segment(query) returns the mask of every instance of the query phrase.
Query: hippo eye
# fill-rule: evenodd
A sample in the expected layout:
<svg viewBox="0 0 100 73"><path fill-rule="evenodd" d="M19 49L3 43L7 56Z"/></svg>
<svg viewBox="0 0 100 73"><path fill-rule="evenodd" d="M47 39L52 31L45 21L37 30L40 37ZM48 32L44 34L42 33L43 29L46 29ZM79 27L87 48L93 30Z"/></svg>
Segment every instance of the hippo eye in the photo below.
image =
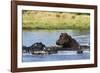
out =
<svg viewBox="0 0 100 73"><path fill-rule="evenodd" d="M69 39L66 40L69 41Z"/></svg>

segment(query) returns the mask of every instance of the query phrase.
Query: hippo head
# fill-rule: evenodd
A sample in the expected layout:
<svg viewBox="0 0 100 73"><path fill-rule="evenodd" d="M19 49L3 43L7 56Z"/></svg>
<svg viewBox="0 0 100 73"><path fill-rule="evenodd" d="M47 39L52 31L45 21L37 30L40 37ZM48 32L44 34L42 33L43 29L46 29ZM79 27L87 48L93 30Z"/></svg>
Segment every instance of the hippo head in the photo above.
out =
<svg viewBox="0 0 100 73"><path fill-rule="evenodd" d="M45 46L42 42L36 42L38 43L34 43L31 47L34 49L42 50Z"/></svg>
<svg viewBox="0 0 100 73"><path fill-rule="evenodd" d="M70 36L66 33L61 33L60 37L59 38L56 42L57 45L61 45L68 44L70 42L71 36Z"/></svg>

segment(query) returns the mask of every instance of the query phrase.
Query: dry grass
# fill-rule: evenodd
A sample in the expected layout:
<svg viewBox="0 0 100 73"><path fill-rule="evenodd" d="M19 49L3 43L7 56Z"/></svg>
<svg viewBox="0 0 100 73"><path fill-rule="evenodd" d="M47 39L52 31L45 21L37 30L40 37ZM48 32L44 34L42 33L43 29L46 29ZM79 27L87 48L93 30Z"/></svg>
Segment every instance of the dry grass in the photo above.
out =
<svg viewBox="0 0 100 73"><path fill-rule="evenodd" d="M51 12L37 11L24 11L23 16L23 29L89 29L90 25L90 18L89 14L85 14L71 13L66 13L62 12L64 13L60 12Z"/></svg>

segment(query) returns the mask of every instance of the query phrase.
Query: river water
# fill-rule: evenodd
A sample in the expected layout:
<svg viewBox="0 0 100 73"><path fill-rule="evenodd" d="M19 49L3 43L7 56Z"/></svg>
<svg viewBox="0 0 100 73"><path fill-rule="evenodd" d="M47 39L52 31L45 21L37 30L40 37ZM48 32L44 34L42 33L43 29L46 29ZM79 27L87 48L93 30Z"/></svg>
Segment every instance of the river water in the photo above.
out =
<svg viewBox="0 0 100 73"><path fill-rule="evenodd" d="M87 44L85 45L89 45L90 43L90 32L85 30L84 31L82 30L83 31L75 30L34 30L30 31L23 31L22 42L23 42L22 44L26 46L30 46L34 43L39 42L41 42L47 46L56 46L56 43L55 43L57 39L58 39L60 34L63 33L68 33L70 35L79 42L80 45ZM62 51L64 52L59 51L57 54L43 55L32 55L28 53L23 53L22 60L24 62L36 62L40 61L38 62L45 61L53 61L68 60L77 60L86 59L90 59L90 52L88 51L84 51L83 54L77 54L76 51Z"/></svg>

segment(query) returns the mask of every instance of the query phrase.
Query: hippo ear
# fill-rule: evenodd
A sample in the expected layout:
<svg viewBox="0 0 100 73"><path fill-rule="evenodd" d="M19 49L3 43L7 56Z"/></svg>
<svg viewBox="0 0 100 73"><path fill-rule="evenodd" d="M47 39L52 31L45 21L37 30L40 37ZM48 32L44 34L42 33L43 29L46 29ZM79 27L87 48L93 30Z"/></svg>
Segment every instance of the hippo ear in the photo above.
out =
<svg viewBox="0 0 100 73"><path fill-rule="evenodd" d="M62 32L59 37L60 37L64 34Z"/></svg>
<svg viewBox="0 0 100 73"><path fill-rule="evenodd" d="M61 35L66 34L68 33L61 33Z"/></svg>
<svg viewBox="0 0 100 73"><path fill-rule="evenodd" d="M39 44L42 44L42 42L39 42Z"/></svg>

